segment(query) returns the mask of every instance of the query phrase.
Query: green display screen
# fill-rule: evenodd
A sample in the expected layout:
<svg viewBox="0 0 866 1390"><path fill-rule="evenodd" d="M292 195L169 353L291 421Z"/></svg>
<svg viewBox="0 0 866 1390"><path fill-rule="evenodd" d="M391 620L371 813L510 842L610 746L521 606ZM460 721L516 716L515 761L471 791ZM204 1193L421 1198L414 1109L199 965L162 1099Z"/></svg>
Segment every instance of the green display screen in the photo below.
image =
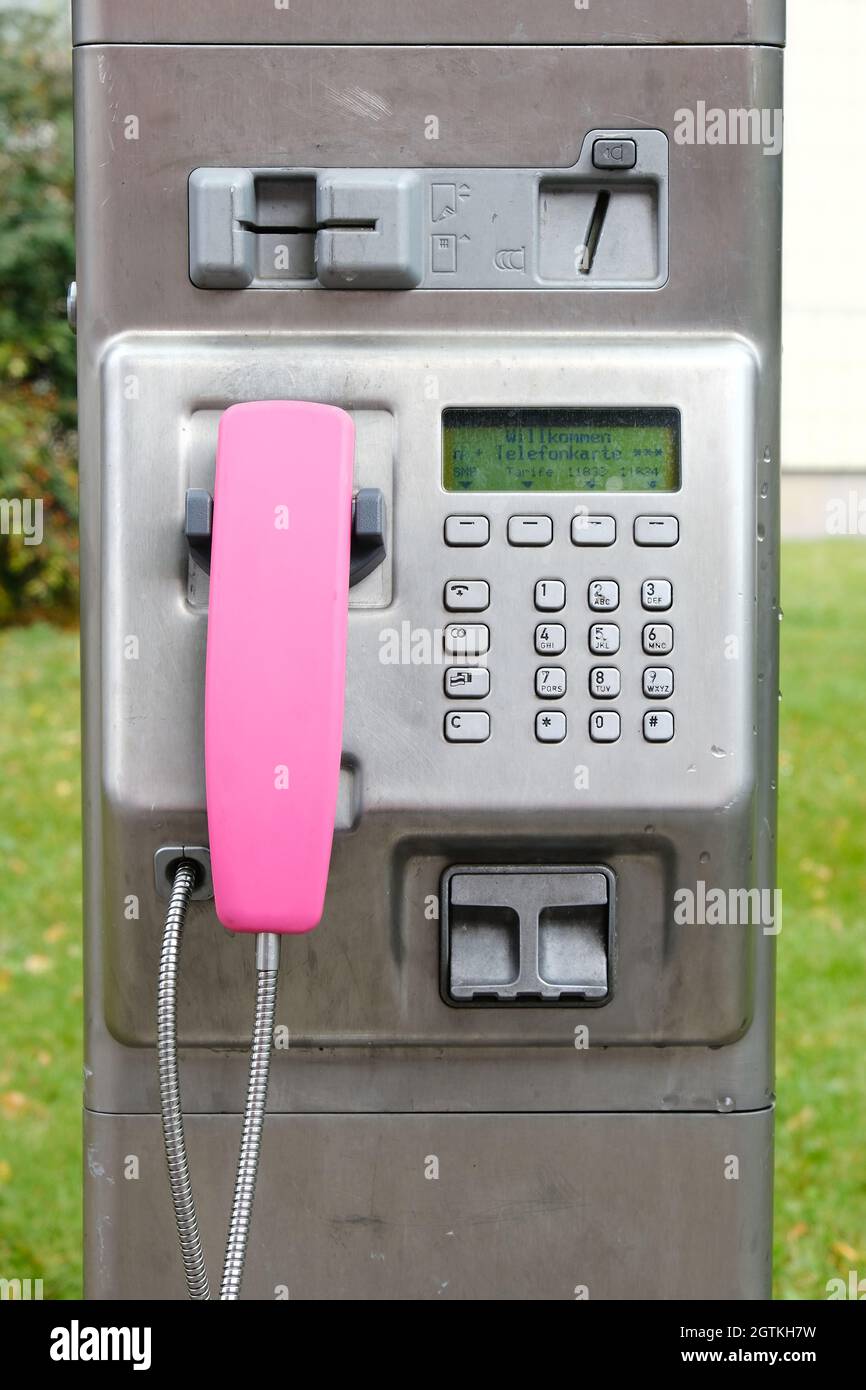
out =
<svg viewBox="0 0 866 1390"><path fill-rule="evenodd" d="M676 409L512 409L454 408L443 411L443 487L450 492L673 492L680 488L680 415Z"/></svg>

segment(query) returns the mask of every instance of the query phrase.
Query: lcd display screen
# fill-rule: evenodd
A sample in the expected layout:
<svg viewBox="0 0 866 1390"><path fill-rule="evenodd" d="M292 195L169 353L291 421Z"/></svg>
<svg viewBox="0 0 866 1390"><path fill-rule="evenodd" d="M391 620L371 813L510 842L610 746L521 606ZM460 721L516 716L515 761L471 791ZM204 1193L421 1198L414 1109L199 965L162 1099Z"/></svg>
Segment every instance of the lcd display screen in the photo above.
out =
<svg viewBox="0 0 866 1390"><path fill-rule="evenodd" d="M443 487L450 492L494 492L509 493L554 492L581 493L613 491L676 492L681 484L680 413L675 409L595 409L454 408L443 411Z"/></svg>

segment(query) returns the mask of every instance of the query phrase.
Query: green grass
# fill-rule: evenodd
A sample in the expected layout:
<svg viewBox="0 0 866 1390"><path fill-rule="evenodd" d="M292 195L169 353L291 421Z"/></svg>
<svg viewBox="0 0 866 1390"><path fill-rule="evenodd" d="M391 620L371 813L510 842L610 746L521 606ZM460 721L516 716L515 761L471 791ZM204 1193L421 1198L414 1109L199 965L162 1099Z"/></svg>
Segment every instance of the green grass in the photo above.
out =
<svg viewBox="0 0 866 1390"><path fill-rule="evenodd" d="M784 924L779 941L779 991L777 1045L778 1138L777 1147L776 1246L777 1297L816 1299L826 1297L826 1281L855 1269L866 1278L866 852L866 545L857 540L787 545L783 557L783 644L779 862Z"/></svg>
<svg viewBox="0 0 866 1390"><path fill-rule="evenodd" d="M41 626L0 633L0 1070L0 1276L42 1279L46 1299L79 1296L81 1280L81 1233L80 1200L82 1038L78 647L76 634Z"/></svg>
<svg viewBox="0 0 866 1390"><path fill-rule="evenodd" d="M856 1269L866 1278L866 1166L863 1137L866 1102L866 543L838 541L787 546L784 553L783 716L781 768L780 876L784 894L784 924L779 943L778 1081L779 1101L776 1210L776 1295L782 1298L822 1299L829 1279ZM70 633L37 627L0 633L0 1015L0 1276L43 1278L46 1297L65 1298L79 1294L81 1228L79 1210L81 1053L80 859L79 855L77 641Z"/></svg>

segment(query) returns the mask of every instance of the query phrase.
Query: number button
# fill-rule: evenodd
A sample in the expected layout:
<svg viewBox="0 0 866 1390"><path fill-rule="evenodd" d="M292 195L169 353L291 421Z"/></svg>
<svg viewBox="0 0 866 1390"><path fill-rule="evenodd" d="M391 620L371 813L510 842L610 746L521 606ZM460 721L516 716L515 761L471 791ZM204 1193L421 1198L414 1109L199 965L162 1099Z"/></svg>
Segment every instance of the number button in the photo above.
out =
<svg viewBox="0 0 866 1390"><path fill-rule="evenodd" d="M646 741L654 743L667 743L673 739L675 728L673 714L667 710L645 712L643 723L644 737Z"/></svg>
<svg viewBox="0 0 866 1390"><path fill-rule="evenodd" d="M606 611L613 611L619 606L619 585L613 581L596 580L590 583L588 593L588 601L590 609L597 612Z"/></svg>
<svg viewBox="0 0 866 1390"><path fill-rule="evenodd" d="M673 671L669 668L649 668L644 671L643 680L643 689L645 697L656 699L665 699L670 697L674 690L674 678Z"/></svg>
<svg viewBox="0 0 866 1390"><path fill-rule="evenodd" d="M621 730L621 722L619 713L615 711L597 711L590 716L589 727L592 741L602 743L614 743L620 738Z"/></svg>
<svg viewBox="0 0 866 1390"><path fill-rule="evenodd" d="M535 631L535 649L538 654L545 655L561 655L566 649L566 628L560 624L540 624Z"/></svg>
<svg viewBox="0 0 866 1390"><path fill-rule="evenodd" d="M651 655L656 654L667 654L672 651L674 643L673 628L667 624L649 624L643 628L643 646L644 652Z"/></svg>
<svg viewBox="0 0 866 1390"><path fill-rule="evenodd" d="M449 580L445 587L444 602L447 611L481 612L489 608L490 588L486 581L470 580Z"/></svg>
<svg viewBox="0 0 866 1390"><path fill-rule="evenodd" d="M589 631L589 646L592 653L598 655L614 655L619 651L620 643L620 631L617 625L594 625Z"/></svg>
<svg viewBox="0 0 866 1390"><path fill-rule="evenodd" d="M468 657L483 656L488 652L490 643L490 631L486 625L471 625L453 624L446 627L444 634L444 648L447 655Z"/></svg>
<svg viewBox="0 0 866 1390"><path fill-rule="evenodd" d="M652 611L664 611L670 609L672 605L672 584L666 580L646 580L642 586L642 605L645 610Z"/></svg>
<svg viewBox="0 0 866 1390"><path fill-rule="evenodd" d="M477 743L485 742L490 736L490 719L488 713L481 711L455 712L447 713L445 720L445 739L450 742Z"/></svg>
<svg viewBox="0 0 866 1390"><path fill-rule="evenodd" d="M557 580L539 580L535 587L535 606L538 611L555 612L561 611L565 607L566 597L566 590L564 582Z"/></svg>
<svg viewBox="0 0 866 1390"><path fill-rule="evenodd" d="M490 671L484 667L450 667L445 674L444 686L446 697L453 699L485 699L490 692Z"/></svg>
<svg viewBox="0 0 866 1390"><path fill-rule="evenodd" d="M546 743L560 743L565 739L567 732L567 721L565 713L559 710L550 710L548 711L540 711L536 716L535 727L536 737L539 742Z"/></svg>
<svg viewBox="0 0 866 1390"><path fill-rule="evenodd" d="M591 695L598 699L612 699L618 697L621 691L621 676L619 670L614 667L597 667L590 672L589 685Z"/></svg>
<svg viewBox="0 0 866 1390"><path fill-rule="evenodd" d="M453 515L446 518L445 525L445 541L447 545L456 547L463 546L481 547L489 543L490 529L489 519L484 516L463 516Z"/></svg>
<svg viewBox="0 0 866 1390"><path fill-rule="evenodd" d="M565 670L561 668L541 668L536 673L536 693L539 698L548 699L559 699L565 695L567 686L567 679Z"/></svg>

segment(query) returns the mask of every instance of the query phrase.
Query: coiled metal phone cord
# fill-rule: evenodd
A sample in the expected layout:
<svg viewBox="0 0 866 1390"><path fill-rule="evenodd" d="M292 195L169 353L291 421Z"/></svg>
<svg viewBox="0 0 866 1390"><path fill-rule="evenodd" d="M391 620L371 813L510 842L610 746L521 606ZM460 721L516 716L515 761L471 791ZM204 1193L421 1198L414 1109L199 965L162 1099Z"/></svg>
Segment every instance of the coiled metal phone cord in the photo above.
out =
<svg viewBox="0 0 866 1390"><path fill-rule="evenodd" d="M189 1298L196 1300L210 1299L209 1285L191 1186L184 1132L177 1059L177 973L182 933L198 870L190 861L181 861L176 870L165 926L158 990L158 1041L160 1100L170 1185ZM255 1191L267 1095L275 1013L281 938L269 932L256 935L257 996L249 1078L240 1150L220 1296L221 1301L239 1299Z"/></svg>

